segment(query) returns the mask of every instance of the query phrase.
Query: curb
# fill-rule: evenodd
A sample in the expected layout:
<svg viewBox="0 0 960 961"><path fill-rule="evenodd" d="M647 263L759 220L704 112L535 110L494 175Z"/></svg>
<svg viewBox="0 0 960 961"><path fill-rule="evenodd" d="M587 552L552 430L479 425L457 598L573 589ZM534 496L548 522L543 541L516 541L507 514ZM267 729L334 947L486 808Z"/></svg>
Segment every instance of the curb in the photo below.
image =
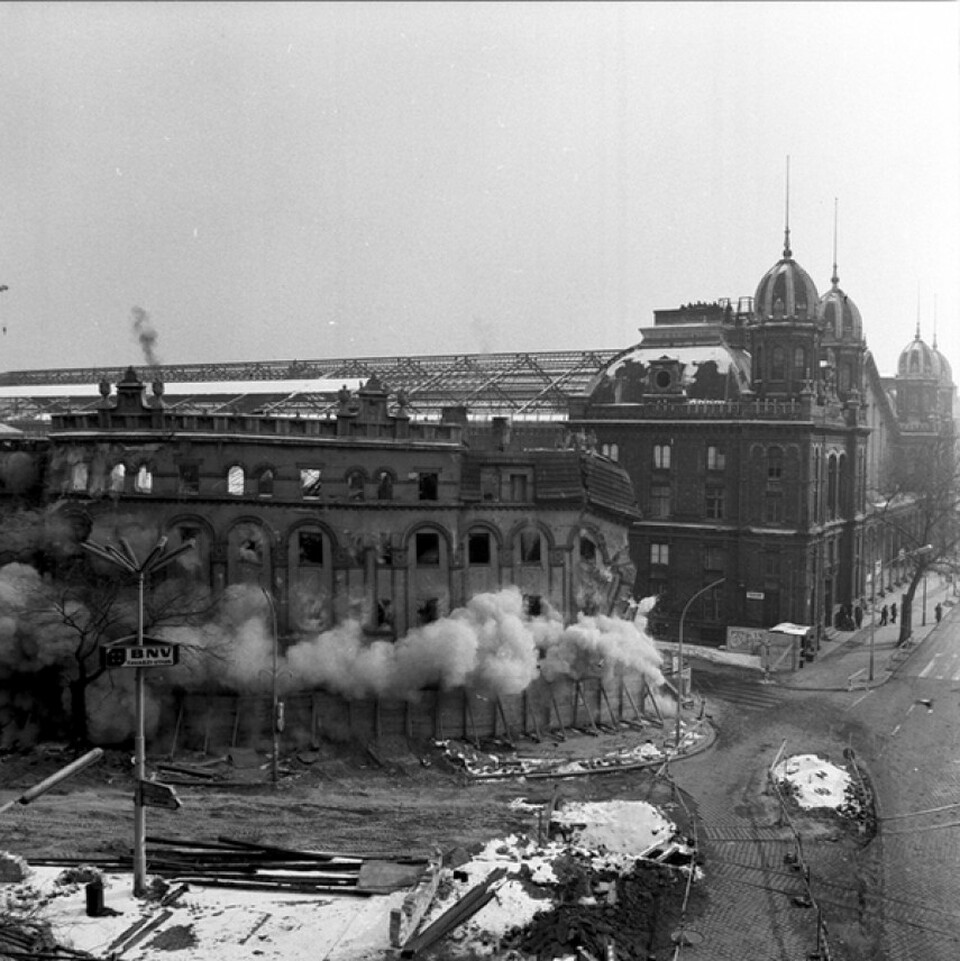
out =
<svg viewBox="0 0 960 961"><path fill-rule="evenodd" d="M807 691L818 693L831 692L849 693L854 690L873 690L884 685L897 675L900 670L931 635L939 631L942 625L956 607L951 607L945 612L943 620L922 628L925 632L911 646L904 657L891 668L887 666L881 667L882 671L886 672L886 676L853 688L843 685L817 686L809 686L777 680L774 676L774 682L777 686L785 689ZM842 658L842 653L838 650L830 652L833 658ZM898 643L893 649L893 653L903 649L903 645ZM856 636L845 641L844 646L851 644Z"/></svg>

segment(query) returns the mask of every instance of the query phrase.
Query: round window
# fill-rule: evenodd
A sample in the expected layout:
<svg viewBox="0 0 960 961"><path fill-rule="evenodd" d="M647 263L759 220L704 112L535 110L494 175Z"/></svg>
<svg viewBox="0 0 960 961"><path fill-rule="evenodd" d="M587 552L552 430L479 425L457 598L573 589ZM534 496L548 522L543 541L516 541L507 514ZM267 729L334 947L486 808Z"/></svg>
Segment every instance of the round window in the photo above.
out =
<svg viewBox="0 0 960 961"><path fill-rule="evenodd" d="M665 370L661 370L656 373L655 378L656 386L660 389L665 389L670 387L672 383L672 377L670 372Z"/></svg>

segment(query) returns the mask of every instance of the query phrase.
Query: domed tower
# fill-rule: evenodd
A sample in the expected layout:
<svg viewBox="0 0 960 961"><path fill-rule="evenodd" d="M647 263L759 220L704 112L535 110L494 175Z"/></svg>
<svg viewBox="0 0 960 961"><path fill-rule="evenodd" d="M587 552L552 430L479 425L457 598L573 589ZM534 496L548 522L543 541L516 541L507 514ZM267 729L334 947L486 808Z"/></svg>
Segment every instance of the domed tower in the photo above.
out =
<svg viewBox="0 0 960 961"><path fill-rule="evenodd" d="M899 357L896 378L896 404L898 420L904 425L916 429L935 430L940 417L939 398L943 365L942 355L921 340L919 320L914 339L903 349Z"/></svg>
<svg viewBox="0 0 960 961"><path fill-rule="evenodd" d="M819 381L818 361L820 346L820 332L817 317L819 297L815 284L807 272L792 258L788 225L785 230L784 256L760 279L754 299L754 311L749 330L752 359L752 390L760 397L795 397L815 389Z"/></svg>
<svg viewBox="0 0 960 961"><path fill-rule="evenodd" d="M940 367L938 389L938 408L942 416L952 423L957 388L952 378L952 369L946 358L938 349L937 343L936 330L934 330L933 340L931 350L939 361Z"/></svg>
<svg viewBox="0 0 960 961"><path fill-rule="evenodd" d="M821 329L821 357L828 382L835 387L837 395L841 401L856 400L862 394L864 365L866 345L863 335L862 319L858 308L839 286L836 243L836 223L835 219L833 273L831 277L831 289L820 298L818 309L818 319Z"/></svg>

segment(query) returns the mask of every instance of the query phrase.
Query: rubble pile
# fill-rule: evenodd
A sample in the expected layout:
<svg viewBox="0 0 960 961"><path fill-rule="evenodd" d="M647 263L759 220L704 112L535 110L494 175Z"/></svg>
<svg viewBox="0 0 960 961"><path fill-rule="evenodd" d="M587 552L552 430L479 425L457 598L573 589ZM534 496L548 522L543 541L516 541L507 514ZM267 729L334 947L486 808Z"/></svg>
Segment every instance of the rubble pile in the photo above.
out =
<svg viewBox="0 0 960 961"><path fill-rule="evenodd" d="M650 739L635 745L590 756L566 757L524 756L509 748L496 752L487 752L465 741L449 740L437 743L437 747L443 750L447 759L471 777L478 780L515 777L538 778L562 777L630 770L640 766L661 763L667 755Z"/></svg>
<svg viewBox="0 0 960 961"><path fill-rule="evenodd" d="M628 874L622 875L613 870L595 870L586 858L572 857L554 865L558 878L555 903L551 909L537 914L529 924L507 933L502 942L503 946L540 959L571 957L581 950L597 958L608 957L611 947L618 959L643 959L665 956L673 948L672 934L679 926L686 881L681 872L656 864L637 862Z"/></svg>

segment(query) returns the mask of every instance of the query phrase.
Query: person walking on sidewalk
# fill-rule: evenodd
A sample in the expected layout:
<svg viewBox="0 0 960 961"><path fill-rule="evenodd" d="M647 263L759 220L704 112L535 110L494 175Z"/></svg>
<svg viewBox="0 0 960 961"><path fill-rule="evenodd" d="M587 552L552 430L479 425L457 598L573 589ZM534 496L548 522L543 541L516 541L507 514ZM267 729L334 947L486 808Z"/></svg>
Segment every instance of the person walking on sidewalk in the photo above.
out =
<svg viewBox="0 0 960 961"><path fill-rule="evenodd" d="M942 604L938 602L935 607L935 616L937 624L941 623L943 611Z"/></svg>
<svg viewBox="0 0 960 961"><path fill-rule="evenodd" d="M897 605L895 601L891 606L890 616L890 620L891 624L896 624L897 616Z"/></svg>
<svg viewBox="0 0 960 961"><path fill-rule="evenodd" d="M863 610L860 604L858 602L854 608L854 620L857 631L861 628L863 619Z"/></svg>
<svg viewBox="0 0 960 961"><path fill-rule="evenodd" d="M881 610L879 624L879 626L883 626L887 625L888 621L888 606L884 605Z"/></svg>

